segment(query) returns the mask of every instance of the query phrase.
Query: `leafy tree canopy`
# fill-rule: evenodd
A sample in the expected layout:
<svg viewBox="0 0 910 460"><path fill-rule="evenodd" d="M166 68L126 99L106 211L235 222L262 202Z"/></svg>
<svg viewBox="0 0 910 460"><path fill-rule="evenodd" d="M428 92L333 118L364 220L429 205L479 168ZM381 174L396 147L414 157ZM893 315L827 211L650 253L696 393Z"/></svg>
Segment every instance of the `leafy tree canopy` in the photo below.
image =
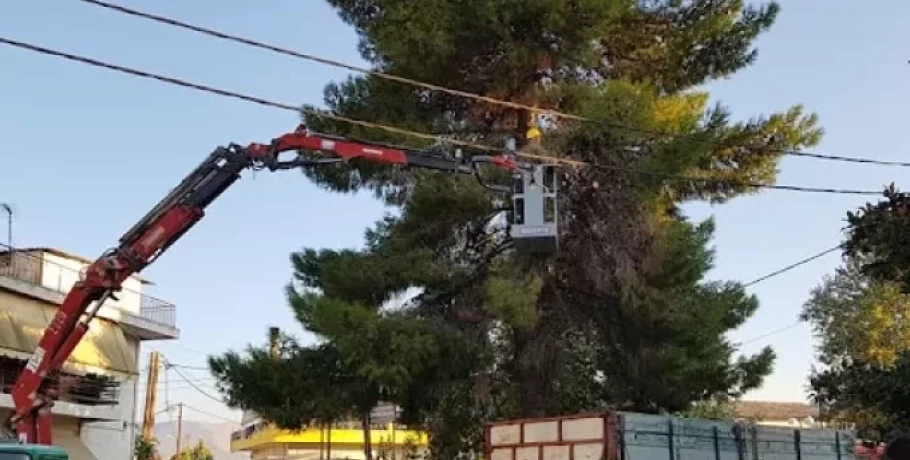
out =
<svg viewBox="0 0 910 460"><path fill-rule="evenodd" d="M814 370L810 378L810 386L817 402L827 409L829 418L857 424L863 434L872 438L886 437L896 429L910 428L910 413L906 409L910 394L898 382L910 377L910 333L903 321L910 312L910 296L901 293L898 285L892 282L877 281L864 273L862 262L849 257L845 264L813 291L811 297L804 306L801 318L811 324L819 340L818 353L823 368Z"/></svg>
<svg viewBox="0 0 910 460"><path fill-rule="evenodd" d="M716 420L732 420L735 416L735 408L733 404L725 402L709 401L698 401L689 408L676 414L678 416L689 418L707 419Z"/></svg>
<svg viewBox="0 0 910 460"><path fill-rule="evenodd" d="M172 457L172 460L214 460L214 456L210 450L200 441L198 444L185 448L180 452Z"/></svg>
<svg viewBox="0 0 910 460"><path fill-rule="evenodd" d="M431 430L433 454L449 459L480 449L482 423L493 418L542 415L612 408L673 412L688 409L693 401L731 399L759 386L774 362L771 348L751 356L738 356L737 347L723 336L751 317L758 305L740 283L705 279L713 264L713 221L691 222L677 208L687 200L723 201L757 190L743 182L773 183L782 151L814 145L822 136L815 117L798 106L737 122L723 104L709 105L709 95L698 88L711 80L728 77L756 60L755 39L772 25L779 11L776 3L749 7L741 0L680 2L673 0L327 0L360 35L361 54L375 69L458 89L597 119L597 124L558 119L542 124L546 153L590 163L600 167L564 169L560 201L561 251L547 258L516 255L497 209L500 203L471 178L355 163L306 170L306 174L327 189L338 191L371 190L397 211L368 230L364 249L339 251L306 249L293 256L295 284L288 296L298 320L336 354L345 378L367 379L377 395L400 401L411 420ZM371 76L358 76L326 86L325 103L334 114L500 147L509 136L520 139L536 119L530 111L496 106ZM295 423L284 414L306 403L283 395L242 397L236 392L257 365L268 366L262 350L251 350L248 358L226 355L216 362L235 402L277 411L268 417ZM309 115L306 124L318 131L436 150L439 155L453 154L452 148L375 129L356 127ZM379 306L409 288L418 288L422 293L396 312ZM309 379L288 365L260 370L286 374L278 380ZM662 175L687 175L704 180L664 180ZM628 168L651 170L651 175L629 174Z"/></svg>
<svg viewBox="0 0 910 460"><path fill-rule="evenodd" d="M910 240L906 230L910 230L910 195L900 191L892 184L884 190L884 199L876 203L868 203L856 211L847 213L848 237L844 247L846 253L862 261L862 271L878 281L891 281L897 283L903 292L910 291L910 250L907 245Z"/></svg>
<svg viewBox="0 0 910 460"><path fill-rule="evenodd" d="M157 439L146 439L142 437L137 437L135 441L135 448L134 448L136 460L155 460L157 453L157 446L158 444Z"/></svg>
<svg viewBox="0 0 910 460"><path fill-rule="evenodd" d="M892 366L903 352L910 349L910 330L902 320L910 315L910 296L901 293L898 285L892 282L878 282L862 273L863 264L849 258L847 264L837 269L833 277L829 277L813 291L809 300L804 306L801 319L811 323L820 339L819 355L822 363L832 365L857 360L883 367Z"/></svg>

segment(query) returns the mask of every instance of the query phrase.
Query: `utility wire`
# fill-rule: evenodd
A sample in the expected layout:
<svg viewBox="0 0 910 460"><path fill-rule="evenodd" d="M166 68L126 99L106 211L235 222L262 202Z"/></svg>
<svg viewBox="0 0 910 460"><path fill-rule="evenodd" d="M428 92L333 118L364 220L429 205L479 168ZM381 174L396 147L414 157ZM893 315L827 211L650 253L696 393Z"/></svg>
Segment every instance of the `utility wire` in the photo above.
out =
<svg viewBox="0 0 910 460"><path fill-rule="evenodd" d="M194 389L201 394L214 401L220 404L224 404L222 400L209 394L209 393L202 389L200 387L184 374L181 372L179 368L171 366L166 360L164 365L169 369L173 369L178 375L183 380L187 383Z"/></svg>
<svg viewBox="0 0 910 460"><path fill-rule="evenodd" d="M171 366L174 367L190 370L203 371L210 371L210 369L206 367L194 366L185 365L173 363L170 363Z"/></svg>
<svg viewBox="0 0 910 460"><path fill-rule="evenodd" d="M309 114L323 117L355 125L383 130L392 133L430 140L441 141L476 149L488 151L495 151L502 150L491 147L452 139L443 138L429 134L416 132L385 125L363 121L334 114L324 111L277 102L258 97L252 96L195 83L175 78L109 63L86 57L62 52L19 41L4 38L0 38L1 43L28 50L80 62L98 67L106 68L144 78L152 79L180 86L211 93L225 97L240 99L266 106L291 111L298 113L302 111Z"/></svg>
<svg viewBox="0 0 910 460"><path fill-rule="evenodd" d="M240 424L236 421L223 416L220 416L211 412L197 408L193 406L184 403L183 405L184 407L192 410L201 414L207 415L221 420L229 422L233 424Z"/></svg>
<svg viewBox="0 0 910 460"><path fill-rule="evenodd" d="M749 287L774 277L778 276L838 250L842 249L843 245L841 244L830 248L774 271L744 284L744 287ZM758 341L768 337L782 333L797 327L802 321L797 320L791 324L768 332L741 342L740 346Z"/></svg>
<svg viewBox="0 0 910 460"><path fill-rule="evenodd" d="M506 101L465 91L450 88L353 65L330 59L275 46L262 42L187 23L171 18L144 12L100 0L78 0L94 5L189 30L211 36L267 50L286 55L343 69L439 92L517 109L529 110L569 119L593 122L600 122L598 120L514 102Z"/></svg>
<svg viewBox="0 0 910 460"><path fill-rule="evenodd" d="M836 246L825 250L801 260L762 276L751 281L745 284L744 287L749 287L769 279L780 275L794 269L813 261L842 248L842 243Z"/></svg>
<svg viewBox="0 0 910 460"><path fill-rule="evenodd" d="M77 0L89 4L199 33L301 59L376 77L434 91L516 109L528 110L561 118L594 123L627 131L669 138L682 138L691 136L637 127L563 112L499 99L387 73L353 65L331 59L280 47L259 41L180 21L176 19L141 11L101 0ZM792 150L774 150L782 154L824 160L890 166L910 167L910 162L889 161L855 157L840 156Z"/></svg>
<svg viewBox="0 0 910 460"><path fill-rule="evenodd" d="M802 321L798 320L789 325L763 334L744 341L739 343L739 345L744 345L752 343L766 338L772 336L785 332L794 328L798 326Z"/></svg>
<svg viewBox="0 0 910 460"><path fill-rule="evenodd" d="M218 95L247 101L275 108L297 112L301 111L355 125L379 129L392 133L453 144L490 152L498 152L502 150L495 147L441 137L435 135L407 130L391 126L344 117L319 110L309 109L195 83L179 79L121 66L82 56L62 52L27 43L0 37L0 43L39 53L58 57L137 76ZM601 165L544 155L517 153L518 156L578 167L584 166L598 169L623 171L635 174L656 177L664 179L718 184L737 185L748 187L814 193L880 196L882 192L863 190L824 188L787 185L774 185L743 181L730 181L660 173L615 166Z"/></svg>

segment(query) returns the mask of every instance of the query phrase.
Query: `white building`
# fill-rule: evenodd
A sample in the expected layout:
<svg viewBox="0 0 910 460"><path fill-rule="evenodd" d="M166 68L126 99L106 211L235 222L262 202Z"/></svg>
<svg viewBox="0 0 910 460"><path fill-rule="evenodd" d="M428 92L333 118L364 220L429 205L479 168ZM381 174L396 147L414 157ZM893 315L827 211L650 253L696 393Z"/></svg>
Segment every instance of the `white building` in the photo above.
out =
<svg viewBox="0 0 910 460"><path fill-rule="evenodd" d="M108 301L91 324L89 331L66 363L58 385L59 397L52 410L54 417L54 443L69 451L71 460L100 460L131 459L137 428L135 423L139 400L140 346L141 341L176 339L179 335L176 322L174 305L141 293L149 282L137 276L127 279L116 301ZM0 245L0 416L5 420L13 406L9 392L21 368L34 350L46 327L65 295L78 278L80 273L91 261L51 248L12 249Z"/></svg>

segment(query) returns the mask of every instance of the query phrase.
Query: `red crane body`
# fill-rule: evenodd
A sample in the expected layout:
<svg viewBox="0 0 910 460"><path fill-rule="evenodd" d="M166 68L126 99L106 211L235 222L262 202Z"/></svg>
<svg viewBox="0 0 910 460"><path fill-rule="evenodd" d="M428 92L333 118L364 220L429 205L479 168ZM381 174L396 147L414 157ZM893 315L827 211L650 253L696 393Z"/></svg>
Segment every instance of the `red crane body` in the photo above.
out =
<svg viewBox="0 0 910 460"><path fill-rule="evenodd" d="M249 168L279 170L343 161L357 160L478 175L475 163L484 162L513 171L519 169L519 164L506 157L474 157L468 165L463 161L411 150L356 142L330 136L311 134L302 127L296 131L274 139L270 144L252 144L246 147L232 144L228 147L219 147L120 239L118 246L108 251L87 267L84 274L68 293L44 333L38 345L11 390L15 410L7 424L18 433L21 443L52 444L51 409L55 397L54 390L46 386L47 378L58 371L83 337L101 305L118 291L125 280L151 263L204 216L206 207L239 178L242 171ZM306 151L322 153L328 155L317 159L298 157L291 160L279 160L280 153L290 151Z"/></svg>

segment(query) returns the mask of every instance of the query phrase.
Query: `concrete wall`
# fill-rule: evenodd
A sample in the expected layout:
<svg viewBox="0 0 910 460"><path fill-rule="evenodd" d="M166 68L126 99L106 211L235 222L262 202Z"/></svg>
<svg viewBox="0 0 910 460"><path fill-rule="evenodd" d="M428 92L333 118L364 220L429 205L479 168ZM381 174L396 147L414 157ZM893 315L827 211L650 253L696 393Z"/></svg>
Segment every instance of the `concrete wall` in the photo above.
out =
<svg viewBox="0 0 910 460"><path fill-rule="evenodd" d="M133 450L135 437L138 433L134 422L138 408L137 400L138 382L138 376L122 383L120 402L116 408L117 420L84 422L80 432L80 437L87 447L100 459L116 459L120 458L131 459Z"/></svg>

